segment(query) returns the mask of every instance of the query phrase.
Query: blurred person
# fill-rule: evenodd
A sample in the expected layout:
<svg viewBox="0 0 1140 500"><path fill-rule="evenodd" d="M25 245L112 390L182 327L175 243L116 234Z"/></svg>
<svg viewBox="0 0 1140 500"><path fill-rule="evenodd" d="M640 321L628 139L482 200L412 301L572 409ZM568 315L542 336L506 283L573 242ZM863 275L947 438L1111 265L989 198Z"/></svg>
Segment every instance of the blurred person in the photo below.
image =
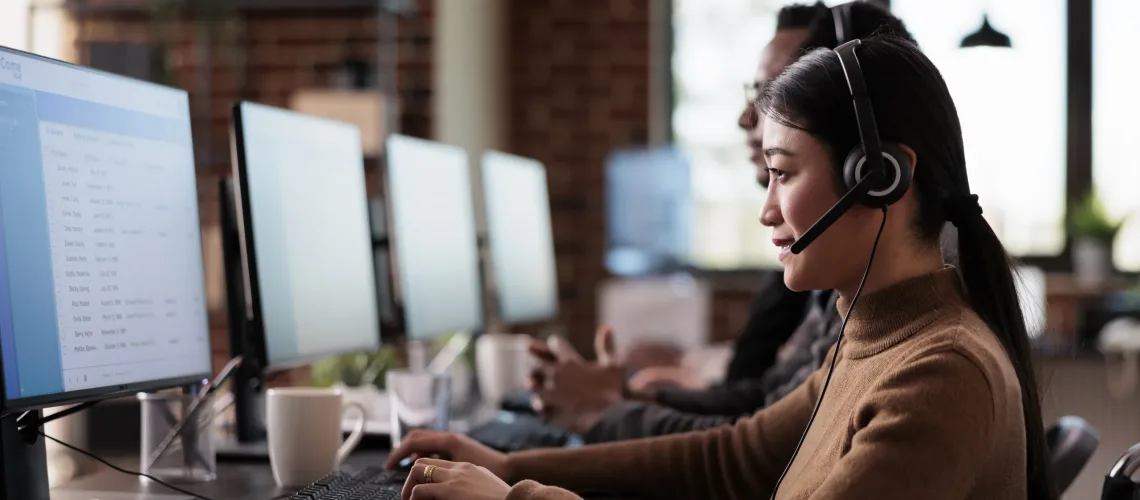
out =
<svg viewBox="0 0 1140 500"><path fill-rule="evenodd" d="M661 435L709 428L729 424L779 400L800 385L820 364L839 333L839 315L835 307L837 296L833 291L799 292L786 288L782 271L767 274L749 318L739 337L724 382L702 389L657 386L640 372L626 382L612 352L612 330L600 327L595 340L596 364L587 363L563 341L550 350L540 344L532 350L543 361L534 380L537 409L555 423L581 434L587 443L594 443ZM806 50L818 47L835 48L837 39L832 11L822 4L785 6L778 17L777 33L764 49L751 90L758 91ZM884 9L869 3L857 3L850 5L850 36L868 36L884 29L913 41L902 22ZM763 150L762 131L754 105L748 104L737 120L748 133L748 140L759 183L767 189L769 178ZM749 92L749 103L753 103L756 92Z"/></svg>
<svg viewBox="0 0 1140 500"><path fill-rule="evenodd" d="M855 500L889 498L1021 500L1057 499L1050 473L1039 400L1027 334L1008 254L984 217L976 195L971 195L960 124L953 100L939 70L912 42L894 36L875 36L806 54L763 88L759 100L771 185L759 221L773 230L773 243L780 247L786 285L793 290L830 289L838 291L845 332L820 369L788 396L735 425L650 439L502 454L459 434L414 431L389 455L389 467L406 457L443 456L447 460L421 459L413 466L404 489L404 499L579 499L572 491L597 491L650 498L842 498ZM845 212L810 246L794 254L786 249L834 207L860 176L858 158L868 149L887 153L861 202ZM938 244L945 221L958 228L958 267L945 265Z"/></svg>

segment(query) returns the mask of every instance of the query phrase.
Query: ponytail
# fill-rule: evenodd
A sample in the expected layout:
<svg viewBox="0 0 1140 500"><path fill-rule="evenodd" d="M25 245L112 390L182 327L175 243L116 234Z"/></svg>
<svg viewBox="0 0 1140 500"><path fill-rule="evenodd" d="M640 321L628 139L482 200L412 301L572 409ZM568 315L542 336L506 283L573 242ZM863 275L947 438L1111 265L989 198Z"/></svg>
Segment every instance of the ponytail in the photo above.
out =
<svg viewBox="0 0 1140 500"><path fill-rule="evenodd" d="M1027 449L1027 498L1031 500L1056 500L1058 496L1051 472L1041 407L1035 373L1033 369L1029 339L1013 276L1014 265L997 236L978 210L955 223L958 228L957 260L966 295L973 309L985 321L1004 347L1020 382Z"/></svg>

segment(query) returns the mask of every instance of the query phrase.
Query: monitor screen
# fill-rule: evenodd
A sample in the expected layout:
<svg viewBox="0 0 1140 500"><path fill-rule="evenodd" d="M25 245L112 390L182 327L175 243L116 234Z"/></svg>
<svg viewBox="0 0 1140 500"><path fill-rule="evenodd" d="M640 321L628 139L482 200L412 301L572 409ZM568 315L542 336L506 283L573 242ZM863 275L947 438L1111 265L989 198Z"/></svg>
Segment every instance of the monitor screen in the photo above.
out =
<svg viewBox="0 0 1140 500"><path fill-rule="evenodd" d="M459 331L476 331L482 326L481 284L470 172L467 154L459 147L393 134L387 142L389 196L399 295L402 299L407 334L410 339L428 339Z"/></svg>
<svg viewBox="0 0 1140 500"><path fill-rule="evenodd" d="M324 356L379 348L380 339L369 214L359 129L354 125L244 101L235 107L236 177L238 181L244 252L250 286L247 304L258 320L269 366L287 365Z"/></svg>
<svg viewBox="0 0 1140 500"><path fill-rule="evenodd" d="M497 291L499 315L504 322L524 322L553 319L558 313L557 280L545 166L535 160L493 151L483 154L482 175L491 264L494 287Z"/></svg>
<svg viewBox="0 0 1140 500"><path fill-rule="evenodd" d="M197 190L187 93L0 48L0 254L0 332L6 405L10 409L185 383L208 376L212 367L205 302Z"/></svg>

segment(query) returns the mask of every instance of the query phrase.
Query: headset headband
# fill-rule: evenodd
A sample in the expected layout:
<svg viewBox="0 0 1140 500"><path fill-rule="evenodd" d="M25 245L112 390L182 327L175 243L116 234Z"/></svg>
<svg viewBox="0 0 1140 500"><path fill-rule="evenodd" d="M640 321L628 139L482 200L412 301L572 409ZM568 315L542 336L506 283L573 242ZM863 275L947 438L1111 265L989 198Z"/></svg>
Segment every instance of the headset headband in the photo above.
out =
<svg viewBox="0 0 1140 500"><path fill-rule="evenodd" d="M851 30L851 5L856 2L848 2L831 8L836 35L837 45L841 45L847 42L849 33Z"/></svg>
<svg viewBox="0 0 1140 500"><path fill-rule="evenodd" d="M855 39L838 46L834 51L839 58L853 102L856 121L866 161L874 172L885 172L882 153L882 147L872 106L867 91L866 85L856 53L856 49L861 46L861 39Z"/></svg>

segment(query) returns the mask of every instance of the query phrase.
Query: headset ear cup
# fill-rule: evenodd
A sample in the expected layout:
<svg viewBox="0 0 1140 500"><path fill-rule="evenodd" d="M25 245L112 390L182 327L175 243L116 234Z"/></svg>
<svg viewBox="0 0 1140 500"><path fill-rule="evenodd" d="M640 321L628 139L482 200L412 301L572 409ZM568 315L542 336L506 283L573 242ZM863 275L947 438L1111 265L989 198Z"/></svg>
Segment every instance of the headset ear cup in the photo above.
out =
<svg viewBox="0 0 1140 500"><path fill-rule="evenodd" d="M910 161L909 155L896 143L883 143L882 147L884 154L894 159L894 164L887 159L888 176L895 174L893 166L898 165L897 175L899 176L898 182L893 188L889 194L885 194L877 198L880 202L888 205L896 202L902 198L909 188L912 182L913 166ZM894 180L889 180L892 184Z"/></svg>
<svg viewBox="0 0 1140 500"><path fill-rule="evenodd" d="M857 201L862 204L873 207L881 207L897 202L905 193L910 186L912 169L907 155L904 150L895 143L883 143L881 147L884 154L884 165L886 169L886 176L882 183L872 187L865 197ZM858 171L864 156L862 147L856 147L848 155L844 163L844 181L848 190L853 189L859 180Z"/></svg>
<svg viewBox="0 0 1140 500"><path fill-rule="evenodd" d="M858 181L857 170L860 161L864 156L863 150L861 146L857 146L851 150L844 161L843 170L843 179L847 190L853 189L856 185ZM861 203L865 200L856 200Z"/></svg>

